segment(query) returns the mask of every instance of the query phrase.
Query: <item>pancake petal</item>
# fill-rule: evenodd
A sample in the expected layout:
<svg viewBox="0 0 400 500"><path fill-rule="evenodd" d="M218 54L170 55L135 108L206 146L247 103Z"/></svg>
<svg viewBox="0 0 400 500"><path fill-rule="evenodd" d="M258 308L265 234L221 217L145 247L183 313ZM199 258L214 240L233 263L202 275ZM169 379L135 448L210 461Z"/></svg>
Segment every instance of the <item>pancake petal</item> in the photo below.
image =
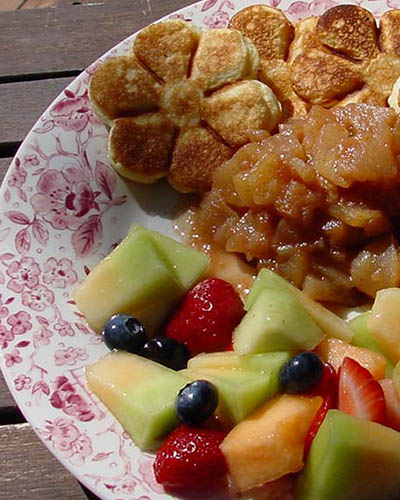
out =
<svg viewBox="0 0 400 500"><path fill-rule="evenodd" d="M168 179L172 186L177 190L184 193L208 191L211 187L212 183L212 176L215 169L225 161L229 159L233 154L232 150L214 137L209 131L202 127L195 127L180 131L172 156L172 161L169 172Z"/></svg>
<svg viewBox="0 0 400 500"><path fill-rule="evenodd" d="M202 37L197 51L193 60L191 79L199 85L203 90L208 91L214 90L227 84L236 82L243 79L251 79L256 78L259 67L259 59L257 50L252 42L244 37L239 31L227 29L214 29L204 33Z"/></svg>
<svg viewBox="0 0 400 500"><path fill-rule="evenodd" d="M109 152L112 165L121 176L142 183L152 183L167 175L170 155L176 130L169 120L158 114L145 114L137 117L125 118L120 118L114 121L109 136Z"/></svg>
<svg viewBox="0 0 400 500"><path fill-rule="evenodd" d="M143 64L150 68L158 78L166 82L176 81L186 77L188 73L191 60L193 55L197 48L201 33L199 29L193 25L181 20L176 19L150 25L139 33L134 41L133 52Z"/></svg>
<svg viewBox="0 0 400 500"><path fill-rule="evenodd" d="M380 20L380 29L379 44L382 51L390 53L400 57L400 8L395 10L391 10L384 13Z"/></svg>
<svg viewBox="0 0 400 500"><path fill-rule="evenodd" d="M223 88L204 100L203 117L210 126L233 148L239 148L250 141L251 132L258 130L265 130L270 132L277 126L282 114L282 107L271 89L260 81L250 80L231 85Z"/></svg>
<svg viewBox="0 0 400 500"><path fill-rule="evenodd" d="M91 78L89 86L89 97L92 105L97 114L109 125L113 119L123 117L150 111L156 109L158 105L160 90L160 86L155 80L139 63L136 58L128 56L118 56L106 60L98 67Z"/></svg>

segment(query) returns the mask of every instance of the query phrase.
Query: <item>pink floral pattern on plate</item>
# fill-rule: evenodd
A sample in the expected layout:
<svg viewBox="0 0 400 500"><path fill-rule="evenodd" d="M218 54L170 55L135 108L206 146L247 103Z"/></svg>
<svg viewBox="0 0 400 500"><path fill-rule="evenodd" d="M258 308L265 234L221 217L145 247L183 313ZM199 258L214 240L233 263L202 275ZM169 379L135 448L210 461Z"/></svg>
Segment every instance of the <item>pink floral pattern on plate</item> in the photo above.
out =
<svg viewBox="0 0 400 500"><path fill-rule="evenodd" d="M96 61L61 93L34 126L15 157L0 191L0 320L0 365L10 389L22 410L38 434L60 461L80 480L102 498L109 500L158 500L170 498L155 481L152 469L152 457L139 451L113 417L86 387L83 368L106 352L100 337L91 332L75 305L71 295L74 289L96 263L106 255L124 236L133 220L169 235L174 235L171 221L179 196L163 183L152 186L127 185L108 165L106 150L107 130L90 108L87 89L89 78L99 61ZM187 20L206 28L226 27L230 19L238 10L263 0L205 0L168 16ZM265 0L265 4L283 9L293 21L311 15L319 15L327 8L339 4L339 0ZM347 2L368 7L377 18L387 9L400 7L395 0L360 0ZM126 53L131 43L133 35L103 56Z"/></svg>

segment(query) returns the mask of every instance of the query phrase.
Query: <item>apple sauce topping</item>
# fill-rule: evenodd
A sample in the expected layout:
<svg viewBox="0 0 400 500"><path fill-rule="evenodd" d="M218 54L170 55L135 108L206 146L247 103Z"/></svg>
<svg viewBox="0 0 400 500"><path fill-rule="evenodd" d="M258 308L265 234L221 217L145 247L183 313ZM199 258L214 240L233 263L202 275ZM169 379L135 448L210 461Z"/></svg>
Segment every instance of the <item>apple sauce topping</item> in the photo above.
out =
<svg viewBox="0 0 400 500"><path fill-rule="evenodd" d="M397 235L400 213L400 120L392 109L376 107L368 104L351 104L329 110L315 105L305 118L292 119L280 126L279 133L244 146L229 160L216 169L211 191L204 195L191 217L191 239L232 252L238 252L257 269L267 267L277 272L316 300L352 305L357 305L374 296L377 290L400 285L400 262Z"/></svg>

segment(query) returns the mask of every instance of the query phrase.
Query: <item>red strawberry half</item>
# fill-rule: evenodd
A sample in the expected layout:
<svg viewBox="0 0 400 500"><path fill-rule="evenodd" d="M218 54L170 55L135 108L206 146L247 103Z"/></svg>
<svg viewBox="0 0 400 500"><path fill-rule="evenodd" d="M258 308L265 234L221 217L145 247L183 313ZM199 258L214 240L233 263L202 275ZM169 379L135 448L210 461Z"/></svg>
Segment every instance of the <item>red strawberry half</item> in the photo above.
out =
<svg viewBox="0 0 400 500"><path fill-rule="evenodd" d="M244 315L244 309L241 299L231 284L218 278L213 278L202 281L198 284L187 294L167 325L166 335L185 344L192 356L202 352L213 352L225 350L231 344L233 331Z"/></svg>
<svg viewBox="0 0 400 500"><path fill-rule="evenodd" d="M186 489L195 490L210 489L224 482L227 474L227 464L219 446L227 434L220 429L202 428L193 428L182 424L169 435L157 453L153 466L157 482L168 488Z"/></svg>
<svg viewBox="0 0 400 500"><path fill-rule="evenodd" d="M346 356L344 360L339 372L339 386L338 409L346 413L361 418L379 423L384 423L385 417L385 402L384 393L379 383L375 380L367 369L363 367L356 361Z"/></svg>

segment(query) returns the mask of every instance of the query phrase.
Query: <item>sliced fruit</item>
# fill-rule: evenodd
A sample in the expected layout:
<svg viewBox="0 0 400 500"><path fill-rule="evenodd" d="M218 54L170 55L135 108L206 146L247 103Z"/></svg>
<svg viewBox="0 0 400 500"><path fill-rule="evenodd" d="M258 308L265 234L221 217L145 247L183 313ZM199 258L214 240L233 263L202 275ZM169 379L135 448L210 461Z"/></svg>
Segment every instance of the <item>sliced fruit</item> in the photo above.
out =
<svg viewBox="0 0 400 500"><path fill-rule="evenodd" d="M356 499L369 500L398 498L400 489L400 433L376 423L354 417L337 410L329 410L314 440L304 468L298 478L296 492L296 500L352 500Z"/></svg>
<svg viewBox="0 0 400 500"><path fill-rule="evenodd" d="M303 393L313 389L320 383L324 373L324 365L319 356L313 352L306 351L298 354L288 361L281 369L279 375L280 380L283 391L292 394Z"/></svg>
<svg viewBox="0 0 400 500"><path fill-rule="evenodd" d="M388 288L377 292L374 304L373 304L367 325L374 338L391 363L396 364L400 359L400 323L399 319L400 303L400 288Z"/></svg>
<svg viewBox="0 0 400 500"><path fill-rule="evenodd" d="M385 377L386 367L387 362L385 357L382 355L365 348L353 346L343 341L337 339L329 338L323 341L315 350L323 360L329 363L338 371L346 356L347 357L352 358L369 371L376 380L379 380Z"/></svg>
<svg viewBox="0 0 400 500"><path fill-rule="evenodd" d="M184 298L170 319L166 328L166 335L185 344L192 355L202 352L212 352L225 349L232 341L232 332L244 315L244 310L242 300L231 284L218 278L211 278L198 283Z"/></svg>
<svg viewBox="0 0 400 500"><path fill-rule="evenodd" d="M389 379L384 379L379 381L384 393L385 399L385 405L386 409L385 416L385 424L395 430L400 431L400 399L397 393L393 380Z"/></svg>
<svg viewBox="0 0 400 500"><path fill-rule="evenodd" d="M175 409L178 419L184 424L197 426L205 422L208 418L212 416L218 405L219 396L216 386L207 380L197 380L187 384L178 394L175 403Z"/></svg>
<svg viewBox="0 0 400 500"><path fill-rule="evenodd" d="M359 315L353 319L349 321L349 325L353 331L354 335L351 343L355 346L365 348L382 355L386 357L385 354L375 339L368 327L369 315L369 310ZM387 362L386 367L385 376L390 377L394 368L393 364L386 359Z"/></svg>
<svg viewBox="0 0 400 500"><path fill-rule="evenodd" d="M245 306L246 310L250 309L262 291L268 288L278 291L288 291L293 293L313 319L325 333L328 336L338 338L345 341L350 342L353 335L352 331L344 320L310 298L277 274L265 268L259 271L259 273L248 296Z"/></svg>
<svg viewBox="0 0 400 500"><path fill-rule="evenodd" d="M332 396L328 394L324 399L321 405L315 415L311 423L306 436L304 447L304 459L306 459L308 455L311 445L328 412L328 411L334 407L334 400Z"/></svg>
<svg viewBox="0 0 400 500"><path fill-rule="evenodd" d="M199 491L214 488L227 477L227 465L219 446L225 436L224 432L220 430L204 428L202 429L189 427L185 425L181 425L168 436L157 453L153 466L154 471L157 482L167 487L181 489Z"/></svg>
<svg viewBox="0 0 400 500"><path fill-rule="evenodd" d="M260 486L267 482L277 479L289 473L298 472L303 466L303 455L305 438L313 418L322 402L322 398L285 394L277 397L268 402L235 427L227 436L221 444L221 449L227 461L231 476L240 492Z"/></svg>
<svg viewBox="0 0 400 500"><path fill-rule="evenodd" d="M338 407L341 411L354 416L379 423L383 423L385 419L385 400L382 388L367 369L361 366L358 362L346 356L344 360L339 372L339 384Z"/></svg>
<svg viewBox="0 0 400 500"><path fill-rule="evenodd" d="M259 295L256 300L234 332L233 344L235 352L240 354L261 353L273 351L296 350L310 350L320 343L324 336L322 331L292 293L279 290L265 289Z"/></svg>
<svg viewBox="0 0 400 500"><path fill-rule="evenodd" d="M397 363L393 371L392 376L393 383L399 397L400 397L400 362L398 363Z"/></svg>
<svg viewBox="0 0 400 500"><path fill-rule="evenodd" d="M219 404L216 412L222 424L226 428L230 428L240 422L248 415L263 403L274 396L279 391L279 386L278 369L266 373L237 369L188 369L181 372L193 380L203 379L209 381L217 387L219 396Z"/></svg>
<svg viewBox="0 0 400 500"><path fill-rule="evenodd" d="M176 397L180 389L188 383L189 379L182 374L136 355L120 351L109 353L93 364L86 368L86 377L89 387L114 415L124 428L131 436L137 446L143 449L151 448L157 445L160 439L175 427L178 423L175 413L174 406Z"/></svg>
<svg viewBox="0 0 400 500"><path fill-rule="evenodd" d="M197 355L189 360L188 364L188 368L197 369L218 369L222 368L227 369L239 369L243 370L270 373L272 372L277 373L280 369L291 357L291 353L287 352L276 352L256 354L241 355L231 351L226 352L206 353Z"/></svg>
<svg viewBox="0 0 400 500"><path fill-rule="evenodd" d="M207 258L195 250L168 238L134 224L127 237L104 259L95 267L75 292L74 297L78 308L84 315L88 323L96 332L100 332L105 322L116 313L130 314L143 322L148 332L154 333L172 309L187 291L188 285L192 285L204 272L208 263Z"/></svg>
<svg viewBox="0 0 400 500"><path fill-rule="evenodd" d="M198 251L193 248L183 244L157 232L146 229L134 224L129 231L130 233L134 232L139 228L146 231L154 243L154 245L163 261L165 262L183 289L188 290L203 276L209 264L209 260L208 256Z"/></svg>

